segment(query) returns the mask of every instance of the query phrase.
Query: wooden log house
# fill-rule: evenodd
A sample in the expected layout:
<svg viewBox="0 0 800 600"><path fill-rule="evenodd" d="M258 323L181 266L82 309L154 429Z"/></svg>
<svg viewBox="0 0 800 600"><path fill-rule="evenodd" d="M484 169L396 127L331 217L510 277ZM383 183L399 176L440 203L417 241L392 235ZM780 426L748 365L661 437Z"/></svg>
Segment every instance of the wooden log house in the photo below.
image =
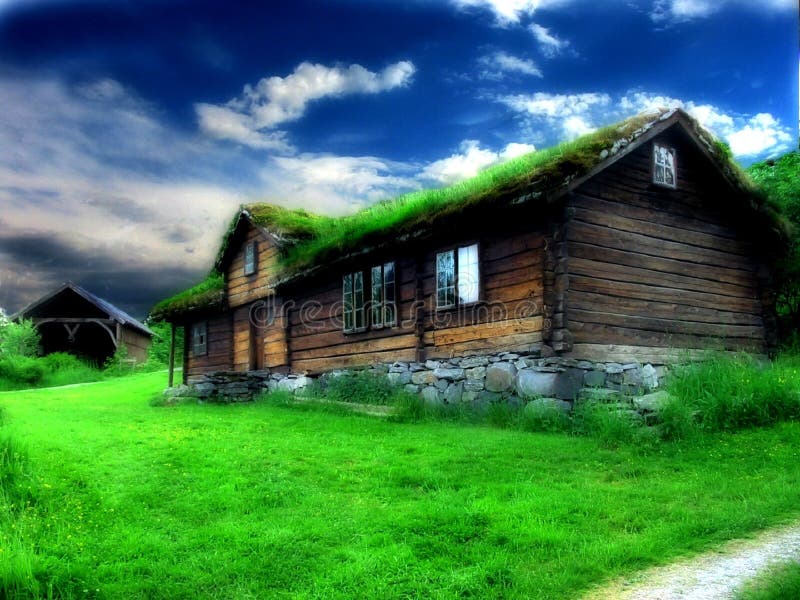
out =
<svg viewBox="0 0 800 600"><path fill-rule="evenodd" d="M540 152L493 169L490 185L462 186L446 199L415 211L403 197L379 208L392 217L370 230L367 213L334 221L263 205L243 206L228 234L209 281L158 305L153 313L185 328L184 381L191 382L208 371L269 369L311 374L378 363L405 362L510 351L594 361L667 363L686 353L716 349L767 353L774 340L774 304L770 284L770 265L782 248L781 220L759 196L719 143L682 110L663 110L637 116L551 151Z"/></svg>

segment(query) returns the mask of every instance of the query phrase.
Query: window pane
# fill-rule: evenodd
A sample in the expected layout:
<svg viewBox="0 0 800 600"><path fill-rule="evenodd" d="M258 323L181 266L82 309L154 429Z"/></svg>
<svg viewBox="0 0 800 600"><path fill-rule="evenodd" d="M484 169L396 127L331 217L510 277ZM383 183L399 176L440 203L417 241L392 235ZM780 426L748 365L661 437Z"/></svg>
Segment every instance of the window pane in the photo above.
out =
<svg viewBox="0 0 800 600"><path fill-rule="evenodd" d="M395 271L394 262L389 262L384 264L383 268L384 282L384 323L387 325L394 325L396 322L396 312L395 305L396 301L395 294Z"/></svg>
<svg viewBox="0 0 800 600"><path fill-rule="evenodd" d="M343 276L343 303L344 331L353 330L353 274L348 274Z"/></svg>
<svg viewBox="0 0 800 600"><path fill-rule="evenodd" d="M460 303L473 303L479 301L479 268L477 248L477 243L471 246L459 248L458 253L458 295Z"/></svg>
<svg viewBox="0 0 800 600"><path fill-rule="evenodd" d="M381 266L376 266L371 269L371 296L370 300L371 306L371 323L374 327L383 325L382 294L383 287L382 283L383 277Z"/></svg>
<svg viewBox="0 0 800 600"><path fill-rule="evenodd" d="M452 306L454 303L454 282L455 278L454 267L455 256L454 251L448 251L437 254L437 306L441 307Z"/></svg>
<svg viewBox="0 0 800 600"><path fill-rule="evenodd" d="M653 179L654 183L666 185L670 187L676 187L675 151L673 149L654 144L653 149L654 162Z"/></svg>
<svg viewBox="0 0 800 600"><path fill-rule="evenodd" d="M364 326L364 289L363 272L360 271L353 274L353 296L354 318L354 325L356 329L363 328Z"/></svg>
<svg viewBox="0 0 800 600"><path fill-rule="evenodd" d="M247 275L251 274L255 272L255 243L248 243L245 248L244 274Z"/></svg>

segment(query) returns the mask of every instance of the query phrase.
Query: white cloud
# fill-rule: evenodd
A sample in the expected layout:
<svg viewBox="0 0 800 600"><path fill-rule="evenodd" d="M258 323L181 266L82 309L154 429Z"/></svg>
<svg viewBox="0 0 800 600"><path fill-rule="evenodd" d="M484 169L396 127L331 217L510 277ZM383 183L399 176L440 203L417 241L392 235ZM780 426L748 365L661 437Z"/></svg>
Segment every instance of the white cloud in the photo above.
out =
<svg viewBox="0 0 800 600"><path fill-rule="evenodd" d="M227 107L200 103L195 106L201 130L214 138L232 140L253 148L290 153L293 149L286 139L286 133L281 131L265 132L259 131L251 116L237 112Z"/></svg>
<svg viewBox="0 0 800 600"><path fill-rule="evenodd" d="M788 150L793 137L768 113L759 113L748 120L745 126L727 135L726 139L730 145L732 153L737 156L756 156L768 150L782 152Z"/></svg>
<svg viewBox="0 0 800 600"><path fill-rule="evenodd" d="M478 7L490 10L494 15L497 23L502 26L507 26L519 23L524 16L532 16L537 10L551 8L559 6L567 3L571 0L450 0L454 5L461 9Z"/></svg>
<svg viewBox="0 0 800 600"><path fill-rule="evenodd" d="M492 80L502 80L508 74L519 74L538 77L544 76L541 71L533 61L517 57L501 51L490 55L486 55L480 58L478 62L483 68L480 78Z"/></svg>
<svg viewBox="0 0 800 600"><path fill-rule="evenodd" d="M272 194L285 199L291 205L305 208L328 214L345 214L377 200L397 195L403 192L419 188L419 183L412 177L413 165L367 156L355 157L305 153L295 157L273 157L270 166L262 171L262 178Z"/></svg>
<svg viewBox="0 0 800 600"><path fill-rule="evenodd" d="M541 92L527 95L523 94L495 97L496 101L507 106L519 115L521 122L521 135L538 143L554 144L565 139L572 139L595 130L599 126L610 124L635 114L665 108L681 108L694 117L699 123L729 144L734 155L740 158L749 159L778 154L788 151L794 138L793 131L767 112L754 115L734 113L708 103L702 104L665 95L641 91L631 91L619 97L597 92L574 94L551 94Z"/></svg>
<svg viewBox="0 0 800 600"><path fill-rule="evenodd" d="M501 97L499 100L518 112L524 112L534 116L539 116L549 118L563 118L584 113L591 107L595 105L606 105L610 103L611 99L609 95L604 93L556 94L538 92L530 95L521 94Z"/></svg>
<svg viewBox="0 0 800 600"><path fill-rule="evenodd" d="M388 66L379 73L373 72L357 64L330 67L306 62L301 63L292 74L285 77L272 76L261 79L256 85L245 85L242 95L221 106L202 103L195 105L201 130L213 137L220 139L229 139L255 148L278 149L285 145L285 134L273 131L278 125L296 120L303 116L309 103L328 97L339 97L355 94L375 94L408 85L415 71L414 65L408 61L401 61Z"/></svg>
<svg viewBox="0 0 800 600"><path fill-rule="evenodd" d="M543 54L548 58L552 58L564 51L569 46L569 42L561 39L550 33L549 29L535 23L533 23L528 27L537 41Z"/></svg>
<svg viewBox="0 0 800 600"><path fill-rule="evenodd" d="M591 123L601 114L601 109L609 105L612 97L604 93L556 94L538 92L533 94L524 94L499 97L497 100L523 116L526 121L528 129L533 130L540 129L544 126L551 128L560 127L562 133L557 137L571 139L593 130L595 126ZM526 136L530 137L530 133L526 131Z"/></svg>
<svg viewBox="0 0 800 600"><path fill-rule="evenodd" d="M769 12L796 11L798 3L794 0L764 0L757 2L750 0L655 0L650 15L654 21L674 21L679 22L708 17L729 7L738 7L758 12Z"/></svg>
<svg viewBox="0 0 800 600"><path fill-rule="evenodd" d="M431 163L424 168L419 175L419 179L433 181L447 185L452 184L475 175L488 166L534 151L535 146L521 143L509 143L501 153L481 148L477 140L463 140L460 145L459 152Z"/></svg>
<svg viewBox="0 0 800 600"><path fill-rule="evenodd" d="M752 117L727 113L718 107L708 104L697 104L692 101L685 101L672 97L642 92L632 92L623 97L618 104L627 113L638 112L663 107L675 107L684 109L701 124L729 144L734 155L741 158L754 157L765 153L776 154L787 151L793 138L788 127L784 126L769 113L760 113Z"/></svg>
<svg viewBox="0 0 800 600"><path fill-rule="evenodd" d="M568 139L573 139L592 132L597 128L590 125L583 116L573 115L565 119L563 123L563 129Z"/></svg>

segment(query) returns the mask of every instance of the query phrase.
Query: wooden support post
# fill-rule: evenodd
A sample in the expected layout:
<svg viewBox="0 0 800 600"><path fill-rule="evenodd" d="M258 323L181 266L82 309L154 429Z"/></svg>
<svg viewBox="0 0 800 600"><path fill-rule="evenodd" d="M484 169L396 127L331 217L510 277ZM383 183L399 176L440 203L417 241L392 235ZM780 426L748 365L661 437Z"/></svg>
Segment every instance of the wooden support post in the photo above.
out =
<svg viewBox="0 0 800 600"><path fill-rule="evenodd" d="M174 369L175 355L176 333L176 325L173 321L171 324L171 337L170 341L169 362L169 366L168 387L173 387L174 383Z"/></svg>

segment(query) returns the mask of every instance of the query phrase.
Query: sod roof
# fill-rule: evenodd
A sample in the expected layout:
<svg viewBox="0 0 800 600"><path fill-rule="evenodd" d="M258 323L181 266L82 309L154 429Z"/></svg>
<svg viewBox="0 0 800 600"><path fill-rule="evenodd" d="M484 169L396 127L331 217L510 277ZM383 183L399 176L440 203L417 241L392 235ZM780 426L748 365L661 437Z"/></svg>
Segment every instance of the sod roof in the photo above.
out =
<svg viewBox="0 0 800 600"><path fill-rule="evenodd" d="M365 248L393 244L397 240L434 227L443 218L476 206L553 200L582 181L610 165L644 141L679 122L723 176L763 218L763 222L780 237L784 237L785 227L776 208L760 194L750 179L732 159L728 149L681 109L663 109L640 114L558 146L534 152L486 169L476 176L449 187L423 190L374 204L350 216L334 218L262 203L244 205L232 221L224 238L213 270L204 282L156 305L151 314L156 317L168 318L198 309L220 307L224 302L224 282L221 274L230 254L231 243L244 219L261 228L275 239L281 249L280 272L275 274L276 285L357 253Z"/></svg>

